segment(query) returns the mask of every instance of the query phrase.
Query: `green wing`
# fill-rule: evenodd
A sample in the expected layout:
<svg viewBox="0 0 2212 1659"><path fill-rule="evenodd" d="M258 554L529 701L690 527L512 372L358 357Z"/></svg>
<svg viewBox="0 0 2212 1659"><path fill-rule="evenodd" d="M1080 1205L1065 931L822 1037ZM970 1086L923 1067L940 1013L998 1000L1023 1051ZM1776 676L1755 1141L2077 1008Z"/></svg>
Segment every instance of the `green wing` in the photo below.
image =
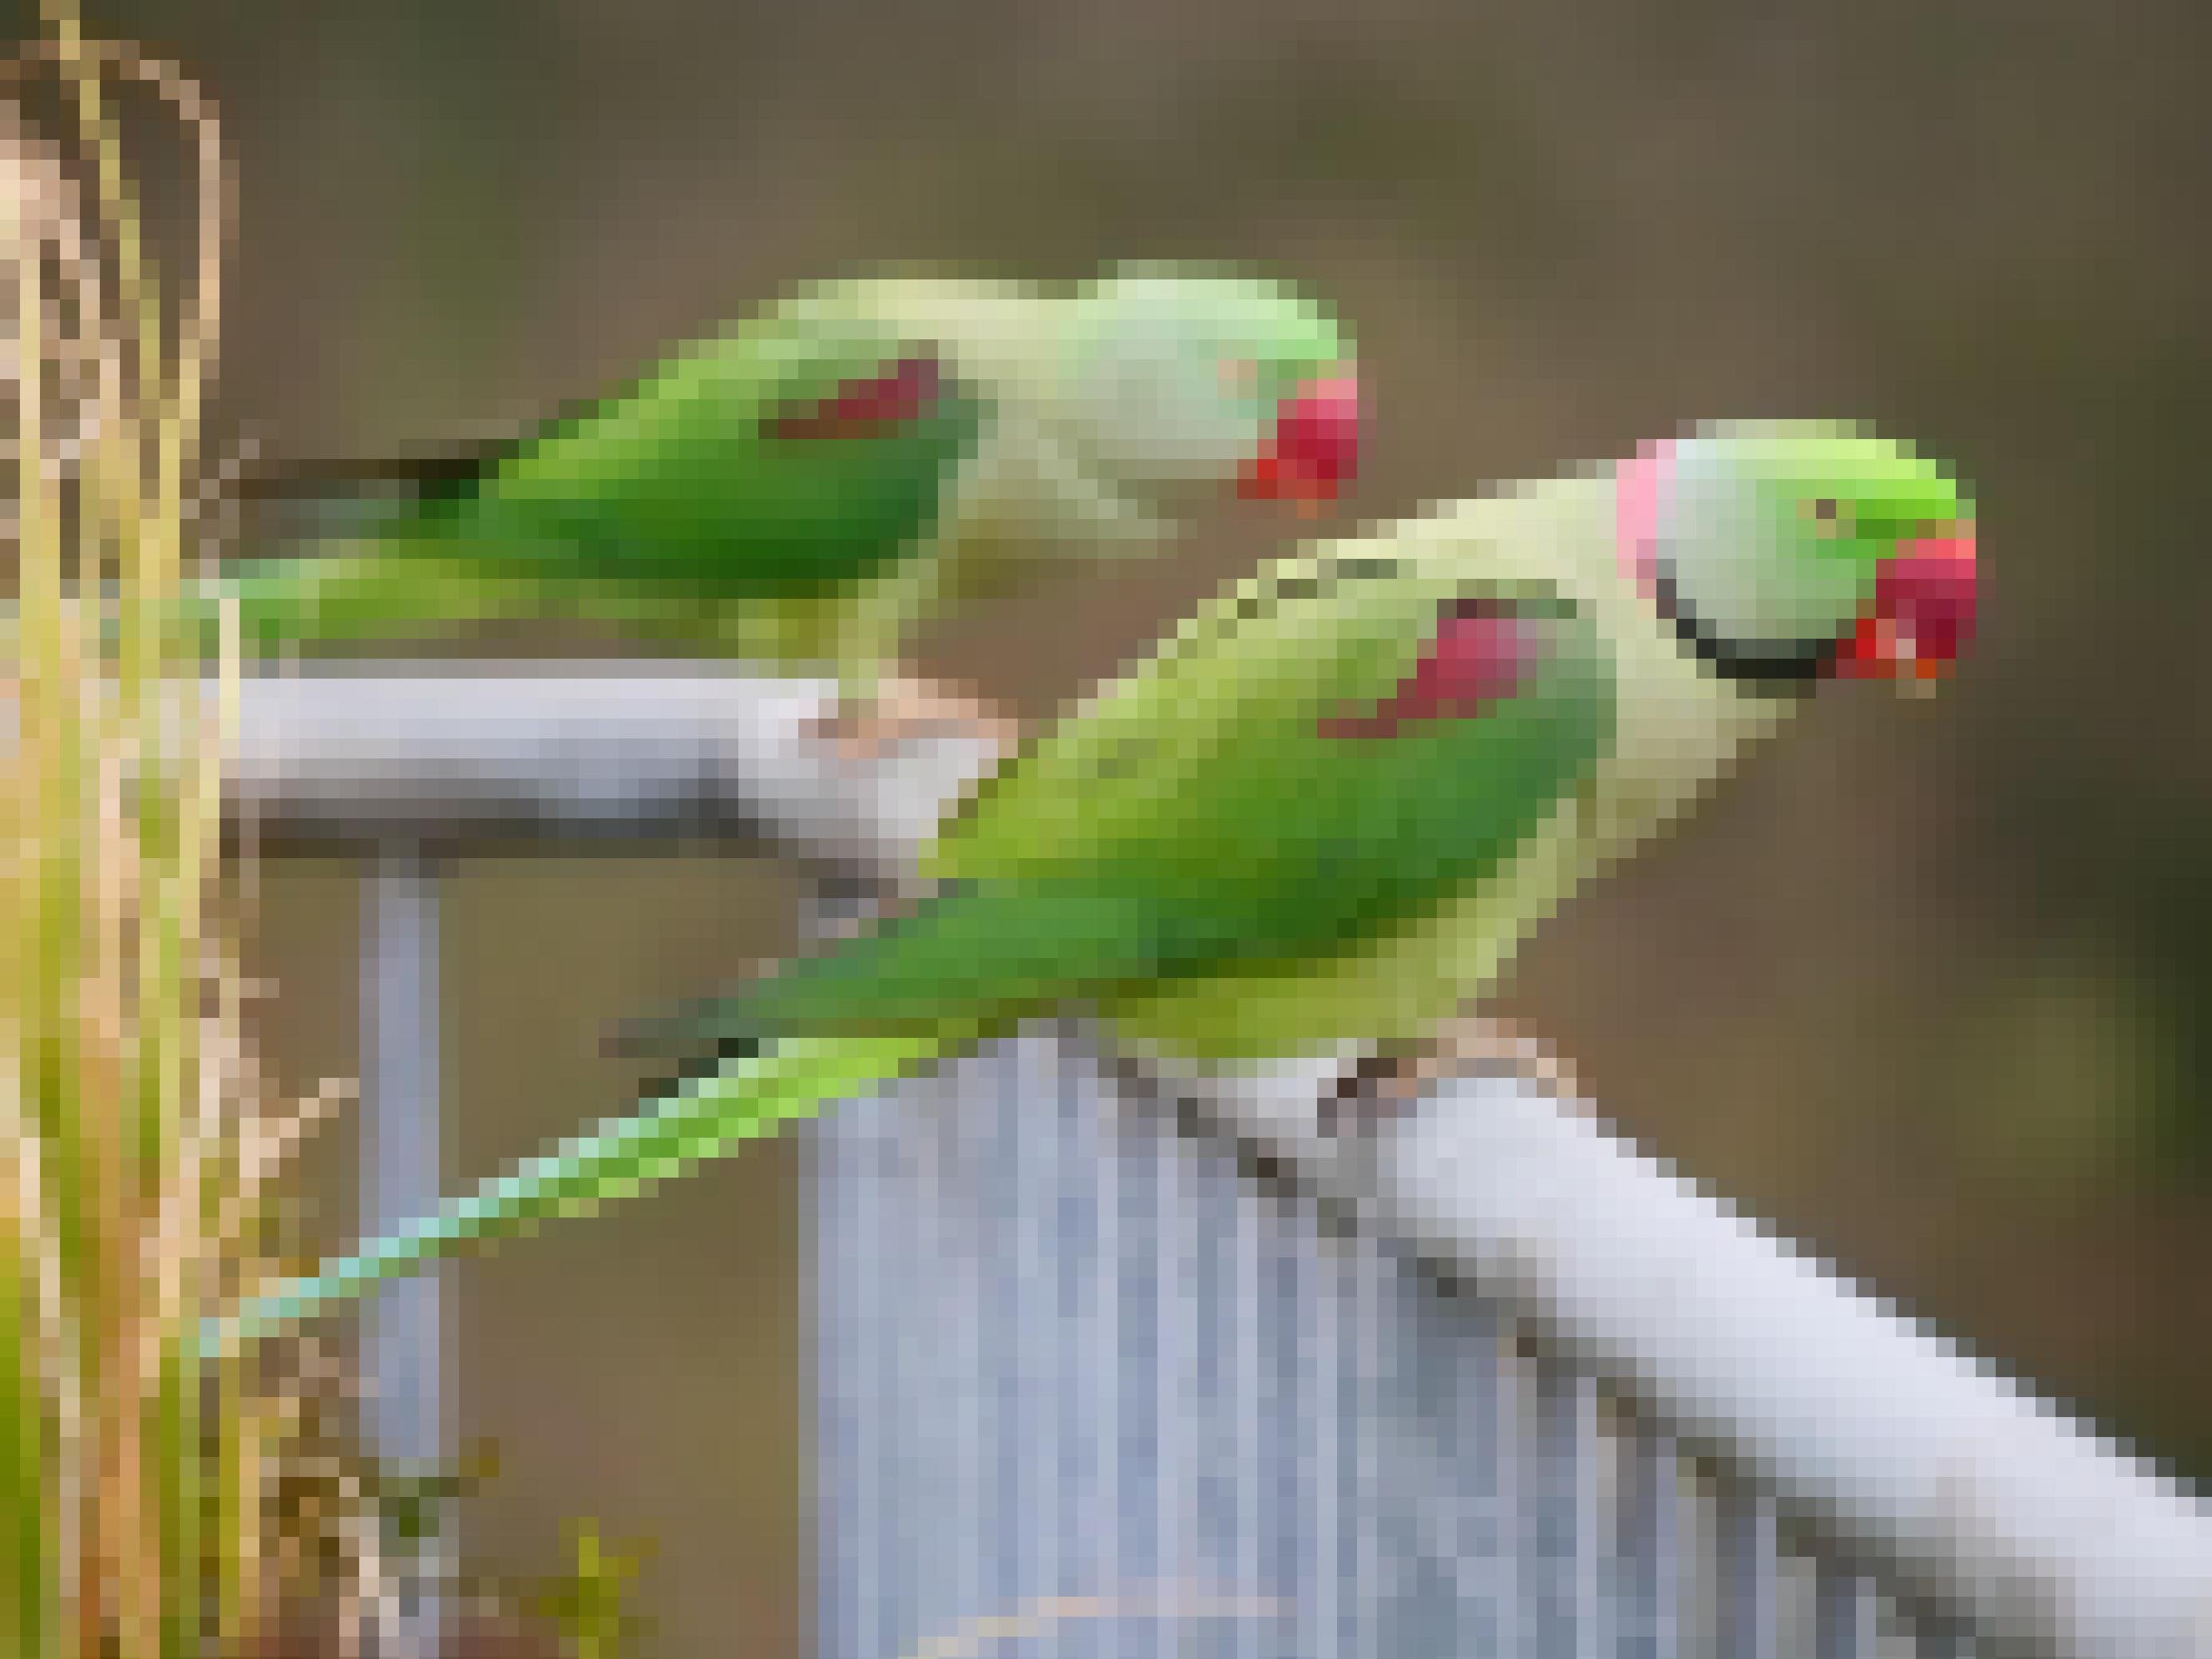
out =
<svg viewBox="0 0 2212 1659"><path fill-rule="evenodd" d="M957 377L937 342L895 327L871 310L880 284L859 280L823 285L677 355L624 392L511 439L413 463L328 469L255 481L247 528L253 544L282 551L236 563L186 598L179 622L211 649L221 600L235 600L247 647L424 635L450 626L505 618L580 620L692 639L750 618L761 655L816 654L860 588L925 548L966 461L981 447L992 400Z"/></svg>
<svg viewBox="0 0 2212 1659"><path fill-rule="evenodd" d="M796 959L714 1009L670 1023L672 1038L762 1040L792 1032L910 1033L952 1026L975 1036L1061 1004L1150 993L1172 982L1261 970L1336 953L1428 912L1495 868L1590 770L1611 742L1613 693L1608 656L1592 625L1546 590L1504 590L1466 565L1358 549L1276 565L1194 619L1161 655L1113 686L981 791L939 839L932 866L951 888L908 917L819 955ZM1409 722L1386 736L1332 736L1334 719L1369 713L1395 696L1432 644L1447 606L1477 599L1510 605L1541 643L1517 689L1476 714Z"/></svg>
<svg viewBox="0 0 2212 1659"><path fill-rule="evenodd" d="M987 395L959 380L938 343L902 333L871 313L869 282L826 284L680 351L622 392L491 444L412 462L311 468L255 482L250 491L263 537L288 550L338 557L420 554L482 568L491 580L656 584L722 600L801 597L864 578L894 562L930 533L960 465L979 447L990 407ZM251 560L233 575L265 582L301 563L287 558Z"/></svg>
<svg viewBox="0 0 2212 1659"><path fill-rule="evenodd" d="M425 513L426 547L453 548L545 578L670 583L725 602L803 597L873 575L915 549L932 531L961 462L976 450L988 414L988 399L959 380L933 342L902 337L866 313L865 283L829 287L684 350L630 390L550 425L490 468L475 486L448 491Z"/></svg>

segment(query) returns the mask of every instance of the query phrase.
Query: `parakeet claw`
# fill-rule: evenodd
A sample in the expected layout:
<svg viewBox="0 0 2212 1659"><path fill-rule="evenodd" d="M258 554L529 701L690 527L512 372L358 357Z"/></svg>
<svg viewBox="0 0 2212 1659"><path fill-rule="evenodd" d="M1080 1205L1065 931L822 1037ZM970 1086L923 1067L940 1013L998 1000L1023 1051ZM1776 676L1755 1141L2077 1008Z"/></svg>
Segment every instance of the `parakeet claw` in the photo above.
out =
<svg viewBox="0 0 2212 1659"><path fill-rule="evenodd" d="M1534 1039L1501 1022L1480 1018L1451 1022L1415 1044L1381 1048L1349 1064L1318 1109L1322 1133L1334 1138L1348 1127L1363 1136L1404 1113L1431 1087L1453 1076L1504 1076L1518 1078L1556 1098L1565 1099L1579 1092L1570 1069Z"/></svg>
<svg viewBox="0 0 2212 1659"><path fill-rule="evenodd" d="M1012 750L1019 734L1015 724L980 701L912 681L883 681L870 699L848 698L831 712L809 723L808 736L831 741L842 760L861 764L880 762L908 740L952 735L983 735L1001 750Z"/></svg>
<svg viewBox="0 0 2212 1659"><path fill-rule="evenodd" d="M1419 1094L1419 1085L1404 1054L1393 1051L1367 1054L1348 1065L1318 1103L1317 1126L1323 1137L1335 1139L1348 1130L1364 1139L1383 1122L1403 1115Z"/></svg>

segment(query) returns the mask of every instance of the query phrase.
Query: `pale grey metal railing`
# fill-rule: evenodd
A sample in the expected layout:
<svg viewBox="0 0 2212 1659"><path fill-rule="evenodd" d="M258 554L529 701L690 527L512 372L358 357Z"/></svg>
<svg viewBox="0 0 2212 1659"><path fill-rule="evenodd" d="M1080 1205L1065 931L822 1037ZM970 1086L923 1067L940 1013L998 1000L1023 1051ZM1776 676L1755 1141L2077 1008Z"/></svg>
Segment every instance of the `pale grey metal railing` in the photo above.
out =
<svg viewBox="0 0 2212 1659"><path fill-rule="evenodd" d="M374 1237L429 1212L441 1197L440 945L437 872L416 847L403 843L382 848L364 879L359 993L362 1111L360 1121L360 1223L365 1237ZM441 1275L431 1272L387 1286L362 1309L362 1346L370 1386L363 1401L364 1436L383 1457L426 1468L451 1456L451 1430L445 1397L445 1322ZM434 1540L409 1565L406 1606L387 1611L386 1626L400 1644L428 1659L436 1649L447 1552Z"/></svg>
<svg viewBox="0 0 2212 1659"><path fill-rule="evenodd" d="M1438 1659L1492 1655L1857 1659L1965 1652L1948 1628L1909 1640L1893 1602L1846 1563L1785 1553L1770 1498L1738 1485L1699 1492L1668 1436L1611 1415L1593 1374L1565 1359L1516 1350L1510 1311L1436 1276L1385 1239L1331 1236L1311 1194L1254 1180L1228 1146L1117 1085L1085 1055L1079 1034L1045 1027L921 1083L842 1107L819 1126L815 1221L822 1653L907 1655L975 1620L1055 1598L1152 1597L1176 1585L1192 1605L1277 1601L1279 1615L1073 1625L1029 1651L1121 1659L1162 1652L1216 1659L1316 1654ZM1465 1087L1455 1103L1473 1111L1514 1085L1494 1079Z"/></svg>
<svg viewBox="0 0 2212 1659"><path fill-rule="evenodd" d="M2079 1659L2185 1659L2212 1650L2212 1522L2191 1498L1829 1278L1559 1103L1500 1080L1464 1079L1372 1142L1340 1148L1313 1133L1310 1076L1134 1083L1098 1064L1082 1033L1055 1026L828 1117L817 1132L814 1279L821 1540L818 1651L835 1659L890 1659L1042 1596L1249 1595L1285 1602L1279 1616L1074 1622L1000 1651L1092 1655L1533 1656L1857 1659L2003 1652ZM981 743L951 740L864 776L837 767L799 734L825 689L699 670L604 678L507 668L501 677L253 681L246 690L234 794L261 819L263 844L374 848L369 981L416 991L366 1001L371 1217L435 1188L434 882L424 860L513 837L714 833L756 838L832 864L896 871L948 798L988 763ZM404 1455L442 1450L433 1289L371 1324L369 1364L395 1404L381 1431ZM1299 1183L1275 1190L1238 1170L1239 1146L1283 1158ZM1782 1503L1850 1546L1799 1550L1781 1528ZM1905 1626L1878 1583L1909 1586L1939 1608ZM1344 1239L1319 1224L1322 1200L1358 1218ZM1672 1433L1692 1439L1721 1473L1692 1472Z"/></svg>

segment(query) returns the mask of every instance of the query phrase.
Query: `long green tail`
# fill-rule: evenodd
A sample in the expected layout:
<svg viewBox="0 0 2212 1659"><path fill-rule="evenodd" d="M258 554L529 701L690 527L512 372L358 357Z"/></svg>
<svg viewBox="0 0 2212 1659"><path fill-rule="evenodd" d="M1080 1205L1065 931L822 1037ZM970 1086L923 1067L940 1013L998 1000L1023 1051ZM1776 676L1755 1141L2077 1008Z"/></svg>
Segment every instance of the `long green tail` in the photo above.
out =
<svg viewBox="0 0 2212 1659"><path fill-rule="evenodd" d="M210 1320L201 1331L201 1358L219 1358L258 1339L349 1302L381 1282L412 1272L465 1248L511 1237L549 1218L589 1214L604 1202L624 1198L770 1134L788 1121L811 1115L830 1102L855 1097L941 1056L947 1041L939 1035L785 1040L768 1052L726 1065L713 1075L690 1080L640 1113L602 1123L528 1160L403 1230L371 1242L313 1275L253 1297L229 1317Z"/></svg>
<svg viewBox="0 0 2212 1659"><path fill-rule="evenodd" d="M538 581L490 571L434 553L335 550L254 562L185 583L167 617L173 648L212 662L217 653L224 600L234 601L242 653L249 659L274 655L288 647L398 640L428 641L449 629L511 617L543 616L556 598ZM15 606L0 607L0 639L13 647L16 626ZM588 591L573 595L578 608L592 602Z"/></svg>
<svg viewBox="0 0 2212 1659"><path fill-rule="evenodd" d="M270 654L287 646L365 642L397 638L428 639L443 630L515 614L526 593L524 584L452 556L431 551L344 550L334 548L301 556L251 562L191 586L179 620L203 653L213 653L222 599L234 599L242 649L249 658Z"/></svg>
<svg viewBox="0 0 2212 1659"><path fill-rule="evenodd" d="M333 550L253 562L186 584L169 616L176 649L212 662L218 653L223 600L234 601L242 655L250 661L274 656L292 647L432 641L453 633L495 623L580 623L629 629L640 636L713 650L722 643L722 618L696 589L580 578L553 582L527 569L505 568L438 551ZM12 605L0 606L0 641L13 648L16 616Z"/></svg>

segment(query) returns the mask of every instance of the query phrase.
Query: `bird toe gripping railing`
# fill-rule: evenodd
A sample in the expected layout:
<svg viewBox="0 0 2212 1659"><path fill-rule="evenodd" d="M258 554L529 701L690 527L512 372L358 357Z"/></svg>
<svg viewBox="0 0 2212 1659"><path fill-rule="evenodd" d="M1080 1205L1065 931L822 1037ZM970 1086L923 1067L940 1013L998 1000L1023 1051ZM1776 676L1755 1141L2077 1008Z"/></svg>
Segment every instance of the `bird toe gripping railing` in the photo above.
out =
<svg viewBox="0 0 2212 1659"><path fill-rule="evenodd" d="M1107 1602L1003 1649L1012 1653L1483 1659L1851 1659L2016 1653L2034 1659L2190 1659L2212 1655L2212 1517L2172 1484L1786 1248L1540 1090L1501 1079L1455 1079L1371 1139L1334 1144L1313 1132L1314 1074L1133 1083L1073 1028L1049 1026L824 1119L813 1133L812 1300L819 1559L816 1651L828 1659L893 1659L1048 1597ZM501 678L321 676L247 683L232 793L269 848L345 847L373 854L364 950L364 1226L407 1219L438 1196L435 860L534 838L648 840L702 833L770 844L830 868L896 872L988 750L956 736L870 769L840 766L803 735L824 688L690 668L598 676L506 667ZM435 1278L381 1291L365 1333L386 1450L416 1457L443 1451ZM1253 1172L1256 1148L1289 1178Z"/></svg>

